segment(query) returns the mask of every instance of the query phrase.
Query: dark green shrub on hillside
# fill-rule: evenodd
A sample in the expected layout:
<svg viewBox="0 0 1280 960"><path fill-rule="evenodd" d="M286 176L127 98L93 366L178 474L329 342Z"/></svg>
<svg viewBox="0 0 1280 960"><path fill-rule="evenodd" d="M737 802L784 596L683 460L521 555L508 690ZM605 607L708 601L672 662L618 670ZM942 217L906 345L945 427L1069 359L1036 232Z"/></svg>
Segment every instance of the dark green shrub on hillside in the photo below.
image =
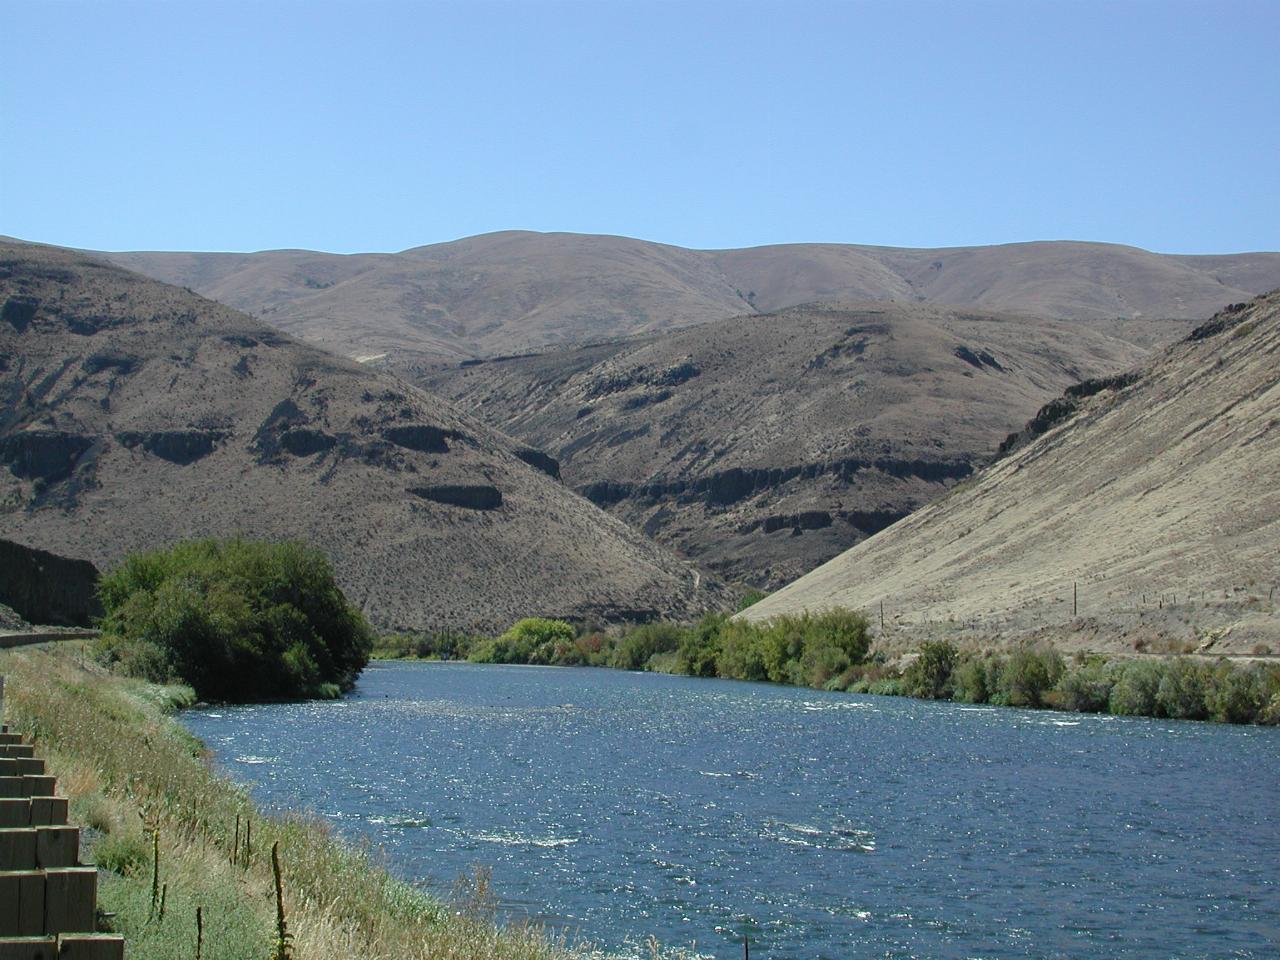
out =
<svg viewBox="0 0 1280 960"><path fill-rule="evenodd" d="M1255 719L1257 723L1269 725L1280 725L1280 666L1273 663L1260 670L1263 693L1265 699L1262 707Z"/></svg>
<svg viewBox="0 0 1280 960"><path fill-rule="evenodd" d="M843 609L832 609L811 616L798 618L797 631L802 639L802 647L798 664L786 667L793 683L822 689L833 678L841 676L850 668L865 661L871 644L868 621L862 614Z"/></svg>
<svg viewBox="0 0 1280 960"><path fill-rule="evenodd" d="M953 690L952 675L958 659L958 651L954 645L946 641L935 641L922 644L919 654L903 674L901 685L904 695L926 699L950 699Z"/></svg>
<svg viewBox="0 0 1280 960"><path fill-rule="evenodd" d="M716 675L732 679L763 681L769 679L758 627L748 622L731 620L725 623L720 632L718 653L715 668Z"/></svg>
<svg viewBox="0 0 1280 960"><path fill-rule="evenodd" d="M610 666L628 670L644 670L655 655L676 652L684 638L684 631L676 625L668 623L651 623L637 626L626 633L617 644L610 659Z"/></svg>
<svg viewBox="0 0 1280 960"><path fill-rule="evenodd" d="M1211 678L1209 669L1204 663L1180 657L1172 660L1164 665L1163 674L1157 687L1155 702L1158 715L1176 719L1203 720L1209 715L1206 700L1207 689Z"/></svg>
<svg viewBox="0 0 1280 960"><path fill-rule="evenodd" d="M728 621L721 627L716 669L719 676L735 679L768 681L820 687L866 657L871 641L866 617L849 610L835 609L815 614L809 613L776 617L763 623Z"/></svg>
<svg viewBox="0 0 1280 960"><path fill-rule="evenodd" d="M952 671L953 699L966 703L981 704L989 702L995 688L995 681L998 677L998 665L990 657L976 656L963 657Z"/></svg>
<svg viewBox="0 0 1280 960"><path fill-rule="evenodd" d="M1113 714L1135 716L1155 716L1158 692L1163 675L1163 667L1159 662L1141 661L1129 661L1118 668L1116 680L1109 699L1109 712Z"/></svg>
<svg viewBox="0 0 1280 960"><path fill-rule="evenodd" d="M728 618L723 614L708 614L697 624L687 630L677 650L676 671L689 676L716 677L717 661L721 651L720 640L720 633Z"/></svg>
<svg viewBox="0 0 1280 960"><path fill-rule="evenodd" d="M441 631L418 634L394 634L381 636L376 639L372 654L374 658L394 659L409 658L436 660L464 660L476 638L461 634Z"/></svg>
<svg viewBox="0 0 1280 960"><path fill-rule="evenodd" d="M1086 713L1103 713L1107 711L1114 680L1113 671L1102 660L1093 660L1068 671L1061 677L1052 693L1051 702L1060 709Z"/></svg>
<svg viewBox="0 0 1280 960"><path fill-rule="evenodd" d="M202 699L238 701L332 695L351 686L368 659L374 636L360 612L345 599L335 582L331 566L322 552L297 543L266 544L237 539L189 541L171 549L133 555L103 577L98 588L104 607L102 651L125 670L156 680L179 679L191 685Z"/></svg>
<svg viewBox="0 0 1280 960"><path fill-rule="evenodd" d="M829 644L807 644L797 665L789 669L789 675L793 678L790 682L825 690L831 682L838 679L853 665L848 651L841 646Z"/></svg>
<svg viewBox="0 0 1280 960"><path fill-rule="evenodd" d="M576 665L586 660L576 642L576 630L566 621L534 617L520 620L499 637L480 641L473 646L468 658L472 662L483 663Z"/></svg>
<svg viewBox="0 0 1280 960"><path fill-rule="evenodd" d="M809 625L803 617L780 617L755 626L753 643L758 647L764 668L765 678L771 682L798 685L805 685L804 672L801 661L806 652L806 634Z"/></svg>
<svg viewBox="0 0 1280 960"><path fill-rule="evenodd" d="M900 678L892 677L886 677L873 681L867 686L866 693L881 696L902 696L903 692Z"/></svg>
<svg viewBox="0 0 1280 960"><path fill-rule="evenodd" d="M768 594L763 591L756 589L750 589L741 597L736 607L736 612L740 612L752 606L765 598Z"/></svg>
<svg viewBox="0 0 1280 960"><path fill-rule="evenodd" d="M1275 726L1280 724L1280 689L1270 693L1267 701L1263 706L1255 721L1260 724ZM1272 690L1280 686L1280 670L1271 674L1271 681L1268 685Z"/></svg>
<svg viewBox="0 0 1280 960"><path fill-rule="evenodd" d="M1209 715L1215 720L1232 723L1252 723L1262 711L1267 701L1261 675L1257 670L1248 667L1238 668L1226 660L1212 670L1206 696L1206 705Z"/></svg>
<svg viewBox="0 0 1280 960"><path fill-rule="evenodd" d="M1046 695L1057 683L1065 671L1065 665L1060 655L1051 648L1039 649L1024 645L1012 652L1000 667L999 676L990 699L994 703L1018 707L1039 707L1044 705Z"/></svg>

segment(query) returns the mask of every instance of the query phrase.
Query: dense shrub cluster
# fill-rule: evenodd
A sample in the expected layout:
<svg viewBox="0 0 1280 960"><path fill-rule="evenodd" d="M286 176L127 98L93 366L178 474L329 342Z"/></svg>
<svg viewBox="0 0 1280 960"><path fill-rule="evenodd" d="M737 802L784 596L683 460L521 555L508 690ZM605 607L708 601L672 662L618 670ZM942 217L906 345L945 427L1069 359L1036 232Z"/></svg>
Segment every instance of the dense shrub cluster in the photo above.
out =
<svg viewBox="0 0 1280 960"><path fill-rule="evenodd" d="M375 658L394 659L457 660L466 658L471 647L478 639L466 635L442 631L419 634L390 634L377 637L370 655Z"/></svg>
<svg viewBox="0 0 1280 960"><path fill-rule="evenodd" d="M1021 647L1005 655L962 654L947 642L925 644L902 678L902 692L911 696L1026 707L1050 707L1070 711L1180 719L1213 720L1235 723L1280 723L1280 666L1235 665L1226 659L1213 663L1186 657L1108 661L1093 656L1069 666L1052 648Z"/></svg>
<svg viewBox="0 0 1280 960"><path fill-rule="evenodd" d="M608 665L619 669L634 670L659 669L658 661L660 657L666 667L670 667L671 654L675 654L684 639L684 629L674 624L658 622L641 625L626 632L617 642L608 657Z"/></svg>
<svg viewBox="0 0 1280 960"><path fill-rule="evenodd" d="M577 630L564 620L524 619L497 638L470 638L447 635L387 638L380 642L379 655L468 659L473 662L597 666L807 686L829 690L1021 707L1179 719L1209 719L1237 723L1280 723L1280 667L1215 663L1184 657L1108 661L1095 656L1068 663L1050 646L1023 645L1000 653L963 652L947 641L926 642L905 670L897 671L880 654L870 655L870 636L865 616L848 610L838 609L753 623L731 620L727 614L710 614L695 624L648 623L613 633L593 629Z"/></svg>
<svg viewBox="0 0 1280 960"><path fill-rule="evenodd" d="M948 699L951 695L951 677L957 661L957 651L951 644L943 642L928 642L923 645L917 658L904 673L902 679L902 691L905 695L925 699Z"/></svg>
<svg viewBox="0 0 1280 960"><path fill-rule="evenodd" d="M576 629L565 621L540 618L528 618L518 622L499 637L481 640L471 646L467 658L478 663L578 665L583 662L576 648Z"/></svg>
<svg viewBox="0 0 1280 960"><path fill-rule="evenodd" d="M719 631L716 664L717 675L731 679L760 680L823 688L865 659L871 644L866 617L841 608L818 613L776 617L764 622L725 621Z"/></svg>
<svg viewBox="0 0 1280 960"><path fill-rule="evenodd" d="M173 548L131 556L101 579L99 590L104 608L102 653L133 675L160 682L178 679L192 686L203 700L243 701L335 695L351 686L368 659L374 636L359 611L348 603L335 583L331 565L321 552L297 543L266 544L236 539L185 542Z"/></svg>
<svg viewBox="0 0 1280 960"><path fill-rule="evenodd" d="M819 613L779 617L759 624L731 621L726 614L711 614L691 626L660 622L633 626L615 635L598 630L577 631L566 621L537 618L523 619L496 638L470 638L438 635L389 637L378 642L379 656L409 656L445 659L464 658L473 662L600 666L701 676L765 681L844 689L838 680L865 660L871 641L864 616L843 609Z"/></svg>

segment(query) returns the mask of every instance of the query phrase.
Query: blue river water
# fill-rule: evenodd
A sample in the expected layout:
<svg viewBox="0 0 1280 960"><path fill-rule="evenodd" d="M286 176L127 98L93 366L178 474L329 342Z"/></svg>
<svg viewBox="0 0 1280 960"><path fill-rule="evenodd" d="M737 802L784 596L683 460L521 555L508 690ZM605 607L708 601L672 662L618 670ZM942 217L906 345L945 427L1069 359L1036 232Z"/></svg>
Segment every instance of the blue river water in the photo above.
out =
<svg viewBox="0 0 1280 960"><path fill-rule="evenodd" d="M444 894L476 865L487 866L506 916L531 919L620 953L649 936L709 957L740 958L744 930L754 958L1280 958L1280 730L977 707L605 670L375 662L343 701L189 710L183 722L213 750L219 764L270 808L312 810L345 835L382 846L394 873Z"/></svg>

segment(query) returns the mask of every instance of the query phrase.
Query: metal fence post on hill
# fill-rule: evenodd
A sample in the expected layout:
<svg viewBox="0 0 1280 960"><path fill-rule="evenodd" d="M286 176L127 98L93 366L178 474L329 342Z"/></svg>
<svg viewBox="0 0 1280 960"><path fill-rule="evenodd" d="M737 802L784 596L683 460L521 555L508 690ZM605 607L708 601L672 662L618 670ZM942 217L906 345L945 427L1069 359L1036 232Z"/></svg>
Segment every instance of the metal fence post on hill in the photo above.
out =
<svg viewBox="0 0 1280 960"><path fill-rule="evenodd" d="M4 720L4 689L5 679L4 675L0 675L0 724L3 724Z"/></svg>

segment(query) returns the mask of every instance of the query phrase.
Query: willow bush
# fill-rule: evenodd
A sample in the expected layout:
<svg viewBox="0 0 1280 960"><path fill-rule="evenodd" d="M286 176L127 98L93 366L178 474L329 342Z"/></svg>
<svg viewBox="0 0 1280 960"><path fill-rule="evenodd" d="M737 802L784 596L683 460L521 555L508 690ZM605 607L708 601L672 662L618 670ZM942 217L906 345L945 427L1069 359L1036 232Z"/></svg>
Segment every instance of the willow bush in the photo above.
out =
<svg viewBox="0 0 1280 960"><path fill-rule="evenodd" d="M359 611L347 601L336 584L331 564L322 552L296 542L264 543L238 539L220 540L206 539L130 556L103 577L98 588L104 606L102 652L129 673L157 682L179 680L190 685L201 699L238 702L333 695L350 688L369 657L374 635Z"/></svg>

